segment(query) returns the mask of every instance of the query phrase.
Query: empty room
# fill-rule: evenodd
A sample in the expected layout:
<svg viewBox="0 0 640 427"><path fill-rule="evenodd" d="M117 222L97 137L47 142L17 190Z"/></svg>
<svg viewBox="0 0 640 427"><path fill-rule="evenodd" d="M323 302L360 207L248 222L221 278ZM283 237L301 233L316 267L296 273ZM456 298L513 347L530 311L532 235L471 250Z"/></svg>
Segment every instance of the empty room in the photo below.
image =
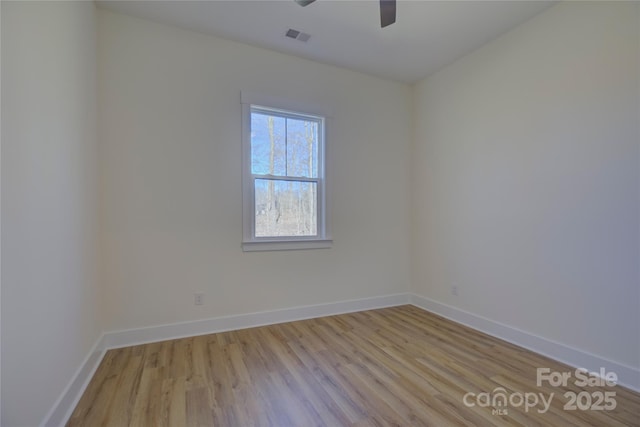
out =
<svg viewBox="0 0 640 427"><path fill-rule="evenodd" d="M274 0L248 1L2 1L1 6L1 153L0 423L1 427L188 426L640 426L640 1Z"/></svg>

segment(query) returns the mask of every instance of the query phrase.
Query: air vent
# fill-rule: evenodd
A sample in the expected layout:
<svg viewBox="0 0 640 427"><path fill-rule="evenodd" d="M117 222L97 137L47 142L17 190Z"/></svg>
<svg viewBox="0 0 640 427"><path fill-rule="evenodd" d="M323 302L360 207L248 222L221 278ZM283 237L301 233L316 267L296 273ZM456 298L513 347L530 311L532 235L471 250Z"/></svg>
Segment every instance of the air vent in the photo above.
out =
<svg viewBox="0 0 640 427"><path fill-rule="evenodd" d="M298 40L302 42L306 42L310 39L310 35L306 33L293 29L288 29L285 35L290 38Z"/></svg>

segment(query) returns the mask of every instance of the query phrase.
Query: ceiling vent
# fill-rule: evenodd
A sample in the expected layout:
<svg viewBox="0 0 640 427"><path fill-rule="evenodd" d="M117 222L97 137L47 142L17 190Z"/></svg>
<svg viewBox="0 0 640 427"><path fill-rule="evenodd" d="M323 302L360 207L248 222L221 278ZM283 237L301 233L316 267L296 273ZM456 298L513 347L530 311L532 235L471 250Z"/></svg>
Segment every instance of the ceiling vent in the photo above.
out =
<svg viewBox="0 0 640 427"><path fill-rule="evenodd" d="M310 39L310 35L306 33L296 30L292 29L288 29L286 33L286 37L301 41L302 42L306 42Z"/></svg>

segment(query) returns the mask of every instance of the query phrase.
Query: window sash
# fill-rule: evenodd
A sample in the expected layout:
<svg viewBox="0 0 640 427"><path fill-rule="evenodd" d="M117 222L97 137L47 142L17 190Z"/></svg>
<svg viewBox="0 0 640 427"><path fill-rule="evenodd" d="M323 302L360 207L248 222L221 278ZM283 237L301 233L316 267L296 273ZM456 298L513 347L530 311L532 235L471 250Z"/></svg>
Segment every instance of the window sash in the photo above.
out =
<svg viewBox="0 0 640 427"><path fill-rule="evenodd" d="M317 177L322 179L324 177L325 139L325 118L321 116L292 112L280 109L264 107L253 105L249 105L248 119L249 133L251 132L251 113L256 113L289 119L313 122L317 124L317 150L316 157ZM249 171L254 175L262 175L260 174L254 174L251 167L252 157L251 137L249 137L248 145L249 159ZM305 178L305 177L293 175L272 175L280 177L292 177Z"/></svg>
<svg viewBox="0 0 640 427"><path fill-rule="evenodd" d="M322 179L318 178L294 177L285 177L269 175L257 175L253 174L250 195L251 223L250 225L251 235L251 241L270 241L274 242L278 241L301 240L313 240L324 239L326 234L325 222L324 198L324 188L322 184ZM256 209L255 198L256 180L266 180L290 182L307 182L316 184L316 234L303 236L288 235L280 236L256 236Z"/></svg>

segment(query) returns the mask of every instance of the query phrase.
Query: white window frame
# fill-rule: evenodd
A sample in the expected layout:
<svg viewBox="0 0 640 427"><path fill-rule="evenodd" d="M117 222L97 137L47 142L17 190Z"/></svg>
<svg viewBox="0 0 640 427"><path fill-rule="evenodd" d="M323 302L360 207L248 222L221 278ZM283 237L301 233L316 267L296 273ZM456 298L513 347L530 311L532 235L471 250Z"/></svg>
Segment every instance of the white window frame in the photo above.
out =
<svg viewBox="0 0 640 427"><path fill-rule="evenodd" d="M242 117L242 182L243 204L243 233L242 250L247 251L295 250L330 248L332 243L329 230L327 170L327 128L330 115L328 109L317 106L251 92L242 91L241 95ZM311 119L320 121L318 132L318 178L308 178L274 176L273 179L282 180L317 182L317 236L295 236L255 237L255 179L269 179L270 175L253 175L251 167L251 114L252 108L260 109L266 112L272 111L282 116L300 119Z"/></svg>

